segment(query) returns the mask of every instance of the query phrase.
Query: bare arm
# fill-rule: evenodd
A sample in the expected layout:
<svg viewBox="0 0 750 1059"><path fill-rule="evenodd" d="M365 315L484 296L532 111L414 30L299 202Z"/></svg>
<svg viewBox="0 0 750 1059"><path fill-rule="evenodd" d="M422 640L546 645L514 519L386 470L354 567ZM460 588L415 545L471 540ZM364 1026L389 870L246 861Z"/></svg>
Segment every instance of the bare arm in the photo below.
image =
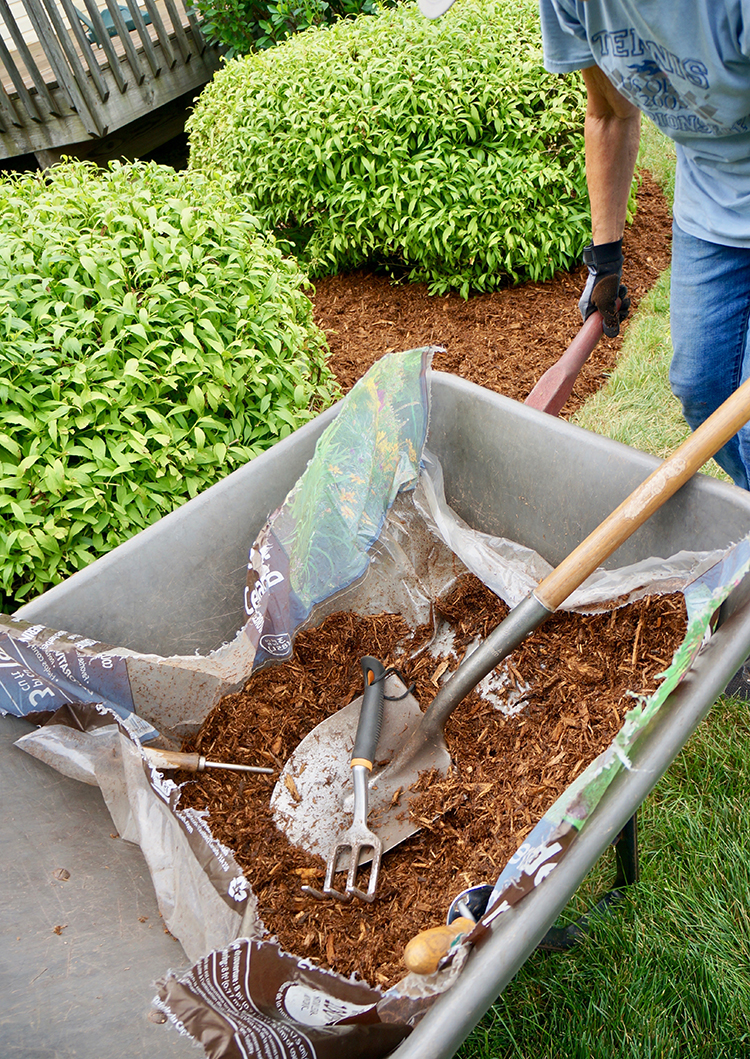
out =
<svg viewBox="0 0 750 1059"><path fill-rule="evenodd" d="M592 240L594 244L606 244L623 238L627 203L640 140L640 111L619 93L600 69L594 65L582 71L588 94L587 109L585 121L586 170L592 220Z"/></svg>

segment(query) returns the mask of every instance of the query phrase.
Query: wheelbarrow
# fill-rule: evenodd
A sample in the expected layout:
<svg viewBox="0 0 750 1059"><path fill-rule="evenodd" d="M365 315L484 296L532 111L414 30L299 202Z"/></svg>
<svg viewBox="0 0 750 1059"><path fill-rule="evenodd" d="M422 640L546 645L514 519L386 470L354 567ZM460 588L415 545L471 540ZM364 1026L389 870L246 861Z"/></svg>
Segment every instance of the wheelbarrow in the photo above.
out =
<svg viewBox="0 0 750 1059"><path fill-rule="evenodd" d="M242 599L248 551L267 514L281 503L312 454L316 439L336 414L334 408L113 552L19 610L18 618L155 655L210 653L231 637L243 621ZM447 501L462 519L485 532L523 542L555 565L660 463L654 458L449 375L434 372L428 446L443 464ZM401 1059L448 1059L543 938L584 877L637 810L750 651L750 585L746 577L723 604L718 628L688 675L664 705L637 745L632 770L621 772L557 869L519 904L499 918L470 956L452 988L440 997L394 1054ZM723 548L745 536L750 526L750 496L731 486L697 475L608 559L608 566L623 566L656 554L668 555L683 550ZM23 1040L26 1049L65 1045L69 1004L83 1000L92 1011L101 990L99 973L69 984L58 976L53 990L45 980L42 943L18 951L14 973L27 984L15 1001L18 1018L26 1018ZM48 943L50 925L50 854L29 869L27 884L4 911ZM7 874L32 828L35 806L23 800L25 777L19 775L13 819L5 818ZM97 861L84 867L112 908L134 884ZM53 776L46 797L54 803L59 836L79 823L66 804L68 779ZM92 950L86 957L107 976L122 954L129 967L131 950L109 931L107 953ZM123 1029L104 1013L87 1040L75 1039L80 1055L98 1055L102 1041ZM180 1039L152 1024L148 1034L165 1033L163 1042L150 1041L150 1054L178 1054ZM129 940L153 964L153 944L164 939L145 930ZM43 1004L48 1012L45 1021L31 1017ZM3 758L19 753L8 745L2 748ZM148 695L148 675L144 670L142 695ZM98 928L95 915L88 927L94 937ZM143 1001L138 1017L146 1019L148 1005Z"/></svg>

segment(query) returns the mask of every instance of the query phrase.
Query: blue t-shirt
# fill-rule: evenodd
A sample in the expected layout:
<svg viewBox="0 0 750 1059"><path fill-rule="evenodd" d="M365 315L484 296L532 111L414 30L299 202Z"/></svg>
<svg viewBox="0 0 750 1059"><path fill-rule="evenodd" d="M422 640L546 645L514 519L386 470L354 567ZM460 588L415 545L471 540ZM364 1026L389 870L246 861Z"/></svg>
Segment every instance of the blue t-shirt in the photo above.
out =
<svg viewBox="0 0 750 1059"><path fill-rule="evenodd" d="M750 0L539 0L546 69L557 74L598 65L624 97L636 105L675 141L678 159L674 214L681 229L704 240L735 246L750 246Z"/></svg>

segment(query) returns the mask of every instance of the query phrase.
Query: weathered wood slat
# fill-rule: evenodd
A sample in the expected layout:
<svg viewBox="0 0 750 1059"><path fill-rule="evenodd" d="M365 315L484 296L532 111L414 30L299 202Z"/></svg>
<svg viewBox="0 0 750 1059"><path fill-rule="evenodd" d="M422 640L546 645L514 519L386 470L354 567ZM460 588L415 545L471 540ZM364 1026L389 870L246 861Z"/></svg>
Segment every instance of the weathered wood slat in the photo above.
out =
<svg viewBox="0 0 750 1059"><path fill-rule="evenodd" d="M106 4L123 45L127 59L136 81L139 86L143 84L146 74L139 57L123 19L117 3L112 0L106 0Z"/></svg>
<svg viewBox="0 0 750 1059"><path fill-rule="evenodd" d="M64 9L74 35L83 55L89 70L90 75L102 103L106 102L109 96L109 90L101 74L97 58L93 53L92 48L83 30L82 25L71 0L60 0Z"/></svg>
<svg viewBox="0 0 750 1059"><path fill-rule="evenodd" d="M194 41L198 50L198 55L203 55L207 47L207 42L200 28L200 24L194 13L194 9L190 6L190 0L187 0L186 12L191 29Z"/></svg>
<svg viewBox="0 0 750 1059"><path fill-rule="evenodd" d="M32 0L23 0L24 7L51 68L71 107L78 112L78 107L81 106L83 111L87 110L85 102L80 99L80 94L71 73L68 68L65 57L41 6ZM85 128L94 123L89 118ZM97 135L96 131L89 134Z"/></svg>
<svg viewBox="0 0 750 1059"><path fill-rule="evenodd" d="M177 58L173 51L169 35L164 25L163 21L159 12L152 0L144 0L145 6L155 30L169 69L173 69L177 61Z"/></svg>
<svg viewBox="0 0 750 1059"><path fill-rule="evenodd" d="M73 92L71 102L81 116L86 126L93 135L102 136L106 133L106 127L100 119L96 102L90 90L89 81L73 46L56 4L55 0L43 0L50 21L43 31L48 38L46 42L40 37L44 44L53 45L59 55L61 50L64 57L59 66L67 82L65 90ZM56 38L49 32L53 27ZM50 51L46 52L51 61ZM64 63L67 59L67 69Z"/></svg>
<svg viewBox="0 0 750 1059"><path fill-rule="evenodd" d="M84 0L87 11L95 29L96 34L107 57L111 72L121 93L126 91L128 83L122 73L120 60L113 46L108 32L104 24L95 0Z"/></svg>
<svg viewBox="0 0 750 1059"><path fill-rule="evenodd" d="M21 33L10 10L7 0L0 0L0 12L23 63L37 90L38 96L45 104L50 114L57 116L63 116L60 108L54 101Z"/></svg>
<svg viewBox="0 0 750 1059"><path fill-rule="evenodd" d="M189 41L183 28L182 21L178 13L173 0L164 0L165 6L170 18L175 38L184 63L188 63L192 55ZM145 0L148 8L149 0ZM188 4L192 0L187 0Z"/></svg>
<svg viewBox="0 0 750 1059"><path fill-rule="evenodd" d="M19 44L3 31L5 50L0 43L0 160L34 152L44 165L52 164L63 154L104 159L121 156L138 158L138 151L152 150L184 128L185 113L195 95L219 68L219 48L206 45L200 29L200 13L191 9L189 0L21 0L27 15L19 14L13 0L0 0L0 15L13 26Z"/></svg>
<svg viewBox="0 0 750 1059"><path fill-rule="evenodd" d="M0 83L0 125L4 133L8 132L11 127L24 128L24 126L16 111L12 101L8 96L3 86Z"/></svg>
<svg viewBox="0 0 750 1059"><path fill-rule="evenodd" d="M143 50L154 77L158 77L161 71L161 65L155 51L149 34L138 5L131 0L126 0L127 7L141 41ZM107 0L107 5L114 20L116 11L121 23L125 26L118 5L111 0Z"/></svg>
<svg viewBox="0 0 750 1059"><path fill-rule="evenodd" d="M29 117L34 121L39 122L43 121L43 116L26 87L22 76L15 63L4 41L0 35L0 59L11 78L20 100L23 104Z"/></svg>
<svg viewBox="0 0 750 1059"><path fill-rule="evenodd" d="M37 35L38 40L56 77L66 96L70 105L79 115L90 135L100 135L101 123L94 120L70 70L60 44L55 35L52 27L42 8L31 0L23 0L24 7Z"/></svg>

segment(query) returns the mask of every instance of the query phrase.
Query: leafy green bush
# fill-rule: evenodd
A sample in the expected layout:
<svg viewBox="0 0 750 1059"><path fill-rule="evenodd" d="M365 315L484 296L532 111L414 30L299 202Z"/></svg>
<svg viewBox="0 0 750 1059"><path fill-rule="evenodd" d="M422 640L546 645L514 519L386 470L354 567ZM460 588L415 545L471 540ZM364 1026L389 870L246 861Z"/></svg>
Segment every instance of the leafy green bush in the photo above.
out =
<svg viewBox="0 0 750 1059"><path fill-rule="evenodd" d="M197 5L205 19L201 28L209 40L222 44L227 48L227 58L274 46L295 33L310 27L333 23L340 17L352 17L358 14L374 14L378 0L306 0L198 0ZM395 0L384 0L385 6L391 6Z"/></svg>
<svg viewBox="0 0 750 1059"><path fill-rule="evenodd" d="M66 163L47 172L0 181L0 519L0 586L3 610L54 584L182 503L308 420L335 397L323 334L314 326L304 275L258 229L243 203L219 182L153 165L114 166L105 174L84 163Z"/></svg>
<svg viewBox="0 0 750 1059"><path fill-rule="evenodd" d="M412 280L429 280L432 292L490 290L510 281L546 278L577 260L588 238L590 225L584 172L583 137L584 92L579 77L554 77L543 70L536 0L462 0L436 23L425 20L414 3L299 34L270 51L231 61L202 93L189 123L192 169L227 171L264 224L293 238L312 276L353 268L366 261L383 263Z"/></svg>

